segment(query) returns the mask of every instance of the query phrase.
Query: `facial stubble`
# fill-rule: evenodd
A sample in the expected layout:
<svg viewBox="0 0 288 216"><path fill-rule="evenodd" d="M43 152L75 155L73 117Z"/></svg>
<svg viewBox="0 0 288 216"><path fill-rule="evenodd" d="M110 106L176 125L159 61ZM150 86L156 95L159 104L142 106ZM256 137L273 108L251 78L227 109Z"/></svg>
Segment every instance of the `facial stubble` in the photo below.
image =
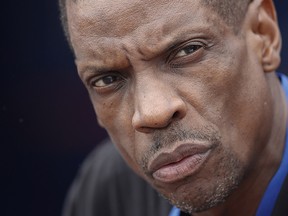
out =
<svg viewBox="0 0 288 216"><path fill-rule="evenodd" d="M227 198L239 185L243 178L245 170L245 165L231 149L222 145L220 133L212 126L206 126L197 130L185 130L180 124L174 124L165 131L156 131L153 136L153 144L149 150L142 159L141 163L143 171L148 178L153 178L148 170L148 163L152 157L163 149L178 142L201 141L212 143L212 150L210 159L214 158L213 163L209 162L209 160L204 163L200 171L191 176L189 176L183 180L183 185L177 187L177 191L165 193L165 190L157 188L157 186L153 185L158 192L173 205L187 213L200 212L210 209L224 202Z"/></svg>

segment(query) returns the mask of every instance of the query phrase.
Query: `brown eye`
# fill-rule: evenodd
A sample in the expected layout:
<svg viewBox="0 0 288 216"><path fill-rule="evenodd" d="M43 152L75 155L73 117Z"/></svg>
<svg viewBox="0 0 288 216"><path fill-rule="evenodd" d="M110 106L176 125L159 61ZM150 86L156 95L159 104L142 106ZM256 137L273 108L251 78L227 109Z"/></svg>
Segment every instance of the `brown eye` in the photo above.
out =
<svg viewBox="0 0 288 216"><path fill-rule="evenodd" d="M103 77L102 77L96 80L92 83L93 86L98 87L106 87L112 85L121 80L121 77L114 75L108 75Z"/></svg>
<svg viewBox="0 0 288 216"><path fill-rule="evenodd" d="M200 45L191 44L189 45L188 45L181 49L175 56L175 58L183 57L188 55L192 54L199 49L203 47Z"/></svg>

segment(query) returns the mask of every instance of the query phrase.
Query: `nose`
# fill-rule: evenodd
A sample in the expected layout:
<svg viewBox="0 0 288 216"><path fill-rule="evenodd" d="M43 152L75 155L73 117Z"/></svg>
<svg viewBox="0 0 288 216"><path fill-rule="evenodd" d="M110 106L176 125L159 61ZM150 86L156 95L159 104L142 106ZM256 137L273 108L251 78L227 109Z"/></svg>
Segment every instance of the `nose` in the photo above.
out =
<svg viewBox="0 0 288 216"><path fill-rule="evenodd" d="M152 132L153 130L167 127L172 121L178 120L182 118L186 115L187 109L186 105L183 99L178 95L176 90L168 83L170 82L160 81L156 79L144 80L142 79L140 84L135 88L134 101L135 101L134 105L135 107L134 114L132 120L132 124L135 130L139 132L146 133Z"/></svg>

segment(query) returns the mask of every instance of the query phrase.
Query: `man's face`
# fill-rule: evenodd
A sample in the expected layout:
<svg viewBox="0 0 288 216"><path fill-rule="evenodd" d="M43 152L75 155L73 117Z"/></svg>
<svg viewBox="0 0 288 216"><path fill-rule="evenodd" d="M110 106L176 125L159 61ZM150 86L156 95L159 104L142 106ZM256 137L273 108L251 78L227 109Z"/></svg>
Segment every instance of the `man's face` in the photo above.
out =
<svg viewBox="0 0 288 216"><path fill-rule="evenodd" d="M106 129L128 164L174 204L189 211L202 211L223 201L255 167L263 143L267 142L270 130L271 112L271 101L264 73L259 61L256 48L253 44L256 37L249 29L246 22L237 34L223 22L215 12L203 6L199 0L191 1L154 0L146 1L133 0L105 1L86 0L75 3L68 1L68 18L72 44L75 52L79 75L87 87L100 124Z"/></svg>

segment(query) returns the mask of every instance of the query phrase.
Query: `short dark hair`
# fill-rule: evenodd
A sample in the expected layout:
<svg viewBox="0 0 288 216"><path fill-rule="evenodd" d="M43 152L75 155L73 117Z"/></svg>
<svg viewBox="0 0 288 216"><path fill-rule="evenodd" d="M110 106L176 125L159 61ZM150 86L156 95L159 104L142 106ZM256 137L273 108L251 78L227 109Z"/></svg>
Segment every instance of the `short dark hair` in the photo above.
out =
<svg viewBox="0 0 288 216"><path fill-rule="evenodd" d="M225 23L230 26L237 32L237 31L241 25L246 13L248 7L250 2L254 1L252 0L202 0L203 5L208 7L217 12L222 19L223 19ZM66 4L66 0L59 0L59 2L60 16L63 29L66 37L69 43L70 43L70 38L68 28L67 11ZM70 0L75 2L78 0Z"/></svg>

